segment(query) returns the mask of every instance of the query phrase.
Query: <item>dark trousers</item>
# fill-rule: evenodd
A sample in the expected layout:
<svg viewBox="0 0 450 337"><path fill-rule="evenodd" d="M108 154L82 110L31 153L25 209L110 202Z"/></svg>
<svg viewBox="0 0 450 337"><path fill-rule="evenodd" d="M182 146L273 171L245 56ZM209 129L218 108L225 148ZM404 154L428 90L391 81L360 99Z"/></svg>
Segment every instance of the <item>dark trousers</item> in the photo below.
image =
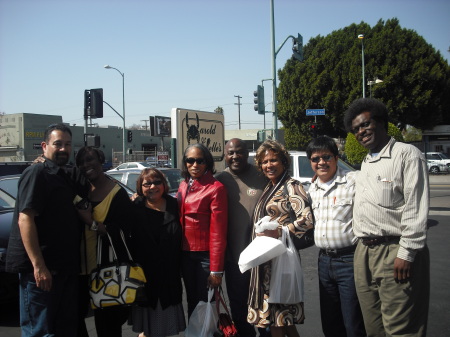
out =
<svg viewBox="0 0 450 337"><path fill-rule="evenodd" d="M256 332L254 326L247 322L248 306L247 302L248 298L250 278L250 270L242 274L237 263L230 261L225 261L225 278L227 291L232 318L241 337L256 337Z"/></svg>
<svg viewBox="0 0 450 337"><path fill-rule="evenodd" d="M208 296L208 286L207 282L210 272L210 262L209 251L192 252L186 251L182 251L182 274L186 292L188 307L188 317L190 317L195 308L200 301L207 302Z"/></svg>
<svg viewBox="0 0 450 337"><path fill-rule="evenodd" d="M355 286L353 261L354 253L345 254L338 257L331 257L321 253L320 252L318 262L319 283L320 305L323 334L327 337L359 337L366 336L361 310L357 295Z"/></svg>

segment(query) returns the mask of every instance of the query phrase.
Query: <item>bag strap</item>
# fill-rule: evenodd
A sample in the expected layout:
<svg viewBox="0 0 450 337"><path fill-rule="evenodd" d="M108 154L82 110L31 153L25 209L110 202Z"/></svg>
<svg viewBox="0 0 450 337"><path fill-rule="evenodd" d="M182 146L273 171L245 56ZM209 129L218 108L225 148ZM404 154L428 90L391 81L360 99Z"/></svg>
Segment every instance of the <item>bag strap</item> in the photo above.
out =
<svg viewBox="0 0 450 337"><path fill-rule="evenodd" d="M215 296L216 306L217 314L220 315L220 305L221 303L224 308L226 313L231 317L230 313L226 304L221 294L220 295L221 291L223 295L223 290L221 286L220 286L216 288L214 288L214 292Z"/></svg>
<svg viewBox="0 0 450 337"><path fill-rule="evenodd" d="M102 244L103 240L101 235L98 235L97 248L97 267L99 268L101 264L102 252ZM120 230L120 236L122 240L124 246L126 250L129 262L134 263L131 254L127 245L126 242L124 234L122 230ZM118 257L116 251L114 247L113 241L109 233L107 231L106 234L110 243L111 248L114 256L114 260L118 263Z"/></svg>

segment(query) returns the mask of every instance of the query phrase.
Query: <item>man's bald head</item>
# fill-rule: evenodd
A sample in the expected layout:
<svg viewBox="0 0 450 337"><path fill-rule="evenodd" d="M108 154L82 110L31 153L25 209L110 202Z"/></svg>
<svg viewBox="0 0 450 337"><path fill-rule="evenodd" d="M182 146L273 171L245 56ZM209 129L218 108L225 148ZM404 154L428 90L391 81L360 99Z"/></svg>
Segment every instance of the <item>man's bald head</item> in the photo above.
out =
<svg viewBox="0 0 450 337"><path fill-rule="evenodd" d="M228 141L225 146L225 160L227 165L233 173L237 175L245 171L249 166L248 160L249 152L246 143L241 139L237 138L233 138Z"/></svg>

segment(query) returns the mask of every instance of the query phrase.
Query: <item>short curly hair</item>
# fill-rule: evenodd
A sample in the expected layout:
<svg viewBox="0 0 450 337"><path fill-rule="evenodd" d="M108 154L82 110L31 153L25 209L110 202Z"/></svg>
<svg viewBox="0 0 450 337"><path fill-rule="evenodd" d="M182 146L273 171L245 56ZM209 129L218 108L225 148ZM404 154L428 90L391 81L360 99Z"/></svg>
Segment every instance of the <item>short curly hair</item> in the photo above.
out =
<svg viewBox="0 0 450 337"><path fill-rule="evenodd" d="M267 140L262 143L256 152L255 159L256 166L262 171L262 163L266 155L266 151L271 151L278 156L285 168L288 169L290 165L290 156L288 152L282 144L274 140Z"/></svg>
<svg viewBox="0 0 450 337"><path fill-rule="evenodd" d="M77 167L81 165L81 162L85 155L85 154L90 153L95 153L101 165L105 163L105 156L103 152L99 149L94 147L89 146L85 146L81 148L77 152L76 156L75 161Z"/></svg>
<svg viewBox="0 0 450 337"><path fill-rule="evenodd" d="M385 127L386 131L388 130L388 110L385 104L380 101L376 99L370 98L359 98L352 102L349 107L345 113L344 120L344 125L347 132L351 132L352 128L352 121L360 114L365 112L369 112L372 119L377 121L382 122Z"/></svg>

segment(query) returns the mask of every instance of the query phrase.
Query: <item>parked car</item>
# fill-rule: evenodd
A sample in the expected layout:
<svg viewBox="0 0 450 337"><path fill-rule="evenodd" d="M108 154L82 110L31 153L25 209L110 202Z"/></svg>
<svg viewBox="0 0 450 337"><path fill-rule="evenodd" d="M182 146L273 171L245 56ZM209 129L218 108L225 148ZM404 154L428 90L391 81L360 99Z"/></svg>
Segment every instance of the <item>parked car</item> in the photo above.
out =
<svg viewBox="0 0 450 337"><path fill-rule="evenodd" d="M126 169L139 169L141 170L147 167L153 167L156 165L152 165L152 163L144 161L145 162L129 162L121 164L113 169L111 169L105 172L113 172Z"/></svg>
<svg viewBox="0 0 450 337"><path fill-rule="evenodd" d="M134 191L136 190L136 182L138 178L141 173L142 169L127 169L118 171L112 170L105 173L114 178ZM181 170L176 168L158 168L165 176L168 182L169 186L169 194L173 196L175 195L178 189L180 183L183 179L181 175Z"/></svg>
<svg viewBox="0 0 450 337"><path fill-rule="evenodd" d="M17 192L17 184L19 175L17 175L17 179L9 176L2 177L1 178L1 182L6 182L14 194L9 193L2 187L0 187L0 303L2 306L14 303L18 303L19 295L19 285L18 274L5 273L5 267L6 253L9 239L10 231L13 219L15 203ZM14 182L16 186L15 193L13 186ZM6 177L9 179L3 179Z"/></svg>
<svg viewBox="0 0 450 337"><path fill-rule="evenodd" d="M447 173L449 170L449 166L448 166L444 163L442 163L438 161L431 160L427 160L427 164L429 173L435 174L442 173Z"/></svg>
<svg viewBox="0 0 450 337"><path fill-rule="evenodd" d="M308 190L311 183L311 179L314 175L314 171L312 170L310 162L308 159L305 151L288 151L290 155L291 162L290 166L289 171L290 176L300 181L305 189ZM338 166L346 170L355 171L355 169L340 159L338 161ZM255 165L255 152L251 152L249 155L248 162Z"/></svg>
<svg viewBox="0 0 450 337"><path fill-rule="evenodd" d="M443 164L447 166L449 171L450 169L450 159L446 154L439 152L428 152L427 151L426 156L427 161L428 161L439 164Z"/></svg>

